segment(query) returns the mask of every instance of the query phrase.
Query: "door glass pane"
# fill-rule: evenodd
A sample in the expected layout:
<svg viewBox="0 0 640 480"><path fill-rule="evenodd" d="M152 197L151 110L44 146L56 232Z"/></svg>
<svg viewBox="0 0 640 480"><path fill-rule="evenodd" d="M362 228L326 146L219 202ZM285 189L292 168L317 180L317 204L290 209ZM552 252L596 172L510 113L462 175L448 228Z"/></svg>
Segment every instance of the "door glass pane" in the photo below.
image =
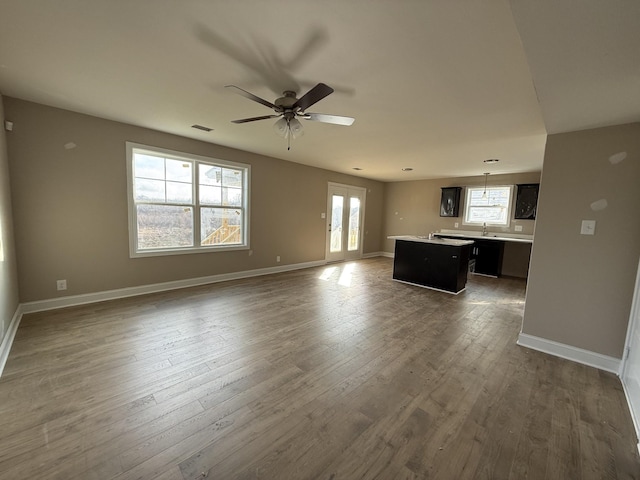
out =
<svg viewBox="0 0 640 480"><path fill-rule="evenodd" d="M342 232L343 228L342 221L344 201L344 197L339 195L333 195L332 198L331 227L330 253L342 252Z"/></svg>
<svg viewBox="0 0 640 480"><path fill-rule="evenodd" d="M358 250L359 242L360 208L360 199L356 197L350 197L349 216L349 226L348 247L348 251L354 251Z"/></svg>

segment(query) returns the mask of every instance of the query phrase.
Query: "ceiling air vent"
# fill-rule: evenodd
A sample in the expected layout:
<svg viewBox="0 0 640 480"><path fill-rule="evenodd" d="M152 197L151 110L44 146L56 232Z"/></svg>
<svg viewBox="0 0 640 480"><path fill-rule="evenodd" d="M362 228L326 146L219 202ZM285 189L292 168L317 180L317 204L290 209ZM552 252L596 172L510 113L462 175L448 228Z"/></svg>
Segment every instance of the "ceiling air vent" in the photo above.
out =
<svg viewBox="0 0 640 480"><path fill-rule="evenodd" d="M207 132L211 132L213 129L208 127L196 124L195 124L190 127L197 129Z"/></svg>

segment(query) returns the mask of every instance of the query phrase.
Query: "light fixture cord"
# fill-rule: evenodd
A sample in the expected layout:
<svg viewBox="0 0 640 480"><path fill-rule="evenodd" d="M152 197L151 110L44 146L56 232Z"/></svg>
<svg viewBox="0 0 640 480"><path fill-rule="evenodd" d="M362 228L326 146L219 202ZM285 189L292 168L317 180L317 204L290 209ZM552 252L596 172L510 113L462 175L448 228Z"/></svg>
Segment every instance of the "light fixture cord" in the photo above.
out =
<svg viewBox="0 0 640 480"><path fill-rule="evenodd" d="M487 185L487 181L489 173L484 173L485 179L485 183L484 187L483 198L486 198L487 196L487 191L486 193Z"/></svg>

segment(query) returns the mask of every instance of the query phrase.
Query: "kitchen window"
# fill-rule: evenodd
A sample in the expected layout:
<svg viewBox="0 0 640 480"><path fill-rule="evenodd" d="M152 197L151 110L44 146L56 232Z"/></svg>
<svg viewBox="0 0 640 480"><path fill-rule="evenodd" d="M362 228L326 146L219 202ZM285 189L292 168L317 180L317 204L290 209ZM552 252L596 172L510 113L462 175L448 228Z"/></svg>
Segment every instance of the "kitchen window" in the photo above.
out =
<svg viewBox="0 0 640 480"><path fill-rule="evenodd" d="M513 186L493 186L489 187L467 187L465 198L464 224L475 225L509 226L511 213L511 202L513 190Z"/></svg>
<svg viewBox="0 0 640 480"><path fill-rule="evenodd" d="M250 166L243 164L151 147L127 142L127 159L130 257L167 255L248 248L249 198Z"/></svg>

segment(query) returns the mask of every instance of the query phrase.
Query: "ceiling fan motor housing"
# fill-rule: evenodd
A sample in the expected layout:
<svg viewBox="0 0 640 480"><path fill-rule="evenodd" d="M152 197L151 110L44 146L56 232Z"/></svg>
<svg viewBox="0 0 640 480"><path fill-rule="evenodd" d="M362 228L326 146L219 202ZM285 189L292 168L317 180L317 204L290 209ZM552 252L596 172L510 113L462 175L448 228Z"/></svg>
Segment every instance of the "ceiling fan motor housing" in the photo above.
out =
<svg viewBox="0 0 640 480"><path fill-rule="evenodd" d="M284 91L283 96L275 100L274 104L278 107L282 109L282 110L291 109L298 99L296 97L296 93L292 91Z"/></svg>

